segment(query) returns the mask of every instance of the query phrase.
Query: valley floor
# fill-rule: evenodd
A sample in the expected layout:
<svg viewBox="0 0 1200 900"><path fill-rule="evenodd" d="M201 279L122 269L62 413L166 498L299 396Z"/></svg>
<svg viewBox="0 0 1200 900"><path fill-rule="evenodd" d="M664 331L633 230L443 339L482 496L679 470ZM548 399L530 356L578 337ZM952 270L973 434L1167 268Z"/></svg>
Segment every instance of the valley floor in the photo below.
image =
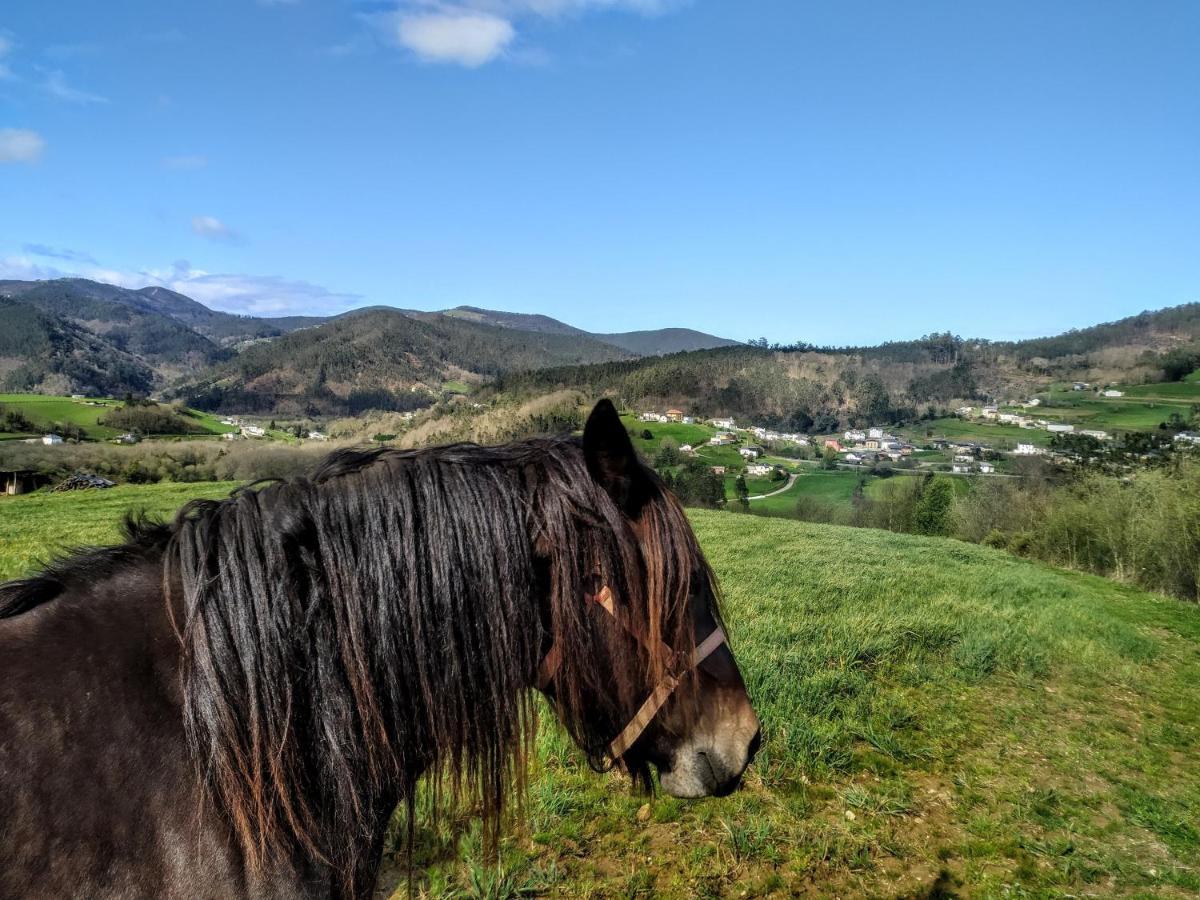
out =
<svg viewBox="0 0 1200 900"><path fill-rule="evenodd" d="M596 775L546 715L524 821L504 839L498 865L485 859L478 830L469 814L417 831L415 866L419 896L565 896L1186 897L1200 892L1200 728L1200 608L956 541L714 512L694 512L691 519L724 588L729 631L767 738L742 790L728 798L691 802L635 796L621 777ZM188 497L219 495L230 486L206 484L116 488L108 492L0 498L0 577L18 576L51 547L112 539L119 510L142 505L164 513ZM401 838L389 850L380 895L407 896L406 863Z"/></svg>

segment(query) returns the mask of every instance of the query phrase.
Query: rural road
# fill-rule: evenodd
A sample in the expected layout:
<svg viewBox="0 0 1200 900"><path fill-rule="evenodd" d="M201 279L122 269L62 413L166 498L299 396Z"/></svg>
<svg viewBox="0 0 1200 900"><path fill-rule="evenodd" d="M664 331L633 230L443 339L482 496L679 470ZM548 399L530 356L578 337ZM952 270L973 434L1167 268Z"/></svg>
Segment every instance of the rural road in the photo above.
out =
<svg viewBox="0 0 1200 900"><path fill-rule="evenodd" d="M759 500L785 492L792 487L798 477L798 474L791 474L784 486L774 491L768 493L747 497L749 501Z"/></svg>

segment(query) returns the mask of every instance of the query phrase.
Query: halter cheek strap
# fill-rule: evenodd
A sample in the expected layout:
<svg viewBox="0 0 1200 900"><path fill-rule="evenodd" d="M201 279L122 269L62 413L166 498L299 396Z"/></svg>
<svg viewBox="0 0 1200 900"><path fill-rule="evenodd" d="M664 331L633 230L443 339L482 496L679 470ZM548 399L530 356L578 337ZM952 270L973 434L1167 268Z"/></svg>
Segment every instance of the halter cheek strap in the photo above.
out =
<svg viewBox="0 0 1200 900"><path fill-rule="evenodd" d="M618 760L627 752L647 728L681 682L682 678L700 664L719 647L728 641L723 630L718 626L696 647L686 665L678 671L665 675L658 683L630 720L608 747L608 753L612 760ZM561 666L562 652L560 645L555 641L539 666L538 688L545 691ZM587 600L594 602L620 622L614 608L613 594L606 584L596 595L585 595ZM667 645L660 643L659 652L671 657L674 653ZM625 625L638 640L643 640Z"/></svg>

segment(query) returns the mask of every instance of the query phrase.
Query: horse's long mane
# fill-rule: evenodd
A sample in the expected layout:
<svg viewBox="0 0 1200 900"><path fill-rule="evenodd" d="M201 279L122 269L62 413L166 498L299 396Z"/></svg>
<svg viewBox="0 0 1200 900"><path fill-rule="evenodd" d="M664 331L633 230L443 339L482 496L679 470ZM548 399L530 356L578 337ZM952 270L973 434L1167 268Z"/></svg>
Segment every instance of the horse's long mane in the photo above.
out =
<svg viewBox="0 0 1200 900"><path fill-rule="evenodd" d="M571 439L540 439L493 448L459 445L421 451L339 452L308 477L239 491L225 501L195 501L179 512L165 555L164 582L180 601L186 731L208 790L227 815L251 862L265 866L290 854L313 857L332 867L346 894L367 875L374 825L401 796L411 805L417 779L424 773L435 797L476 803L493 835L511 788L522 786L534 725L532 686L542 654L556 640L563 650L554 700L563 723L598 766L607 742L669 662L640 650L627 633L586 603L598 572L617 596L621 614L643 631L646 646L692 647L688 593L712 578L677 502L657 486L633 525L589 474L580 444Z"/></svg>

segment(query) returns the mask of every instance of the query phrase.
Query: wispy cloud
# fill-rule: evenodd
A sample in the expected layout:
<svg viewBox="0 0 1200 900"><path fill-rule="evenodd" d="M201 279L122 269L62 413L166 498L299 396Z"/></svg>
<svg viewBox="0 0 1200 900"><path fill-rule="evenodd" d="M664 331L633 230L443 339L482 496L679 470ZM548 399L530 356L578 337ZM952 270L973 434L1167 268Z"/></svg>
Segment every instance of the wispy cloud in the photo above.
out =
<svg viewBox="0 0 1200 900"><path fill-rule="evenodd" d="M106 97L79 89L72 86L68 83L63 72L56 70L48 73L44 85L45 90L53 97L65 102L80 104L102 104L110 102Z"/></svg>
<svg viewBox="0 0 1200 900"><path fill-rule="evenodd" d="M0 278L34 280L67 277L82 277L135 289L151 286L162 286L193 298L213 309L247 315L325 315L339 313L362 304L365 298L358 294L337 291L309 282L277 276L234 273L213 273L194 267L184 259L165 267L128 271L87 264L78 265L66 260L62 266L39 263L33 254L0 257Z"/></svg>
<svg viewBox="0 0 1200 900"><path fill-rule="evenodd" d="M0 163L33 163L38 161L41 157L46 145L45 140L36 132L28 129L10 128L0 128Z"/></svg>
<svg viewBox="0 0 1200 900"><path fill-rule="evenodd" d="M14 76L7 62L7 57L9 57L15 45L13 40L4 33L0 33L0 80L12 79Z"/></svg>
<svg viewBox="0 0 1200 900"><path fill-rule="evenodd" d="M196 155L185 155L169 156L162 159L161 164L163 168L174 170L193 170L205 168L208 164L208 158L202 155L194 154Z"/></svg>
<svg viewBox="0 0 1200 900"><path fill-rule="evenodd" d="M94 265L98 265L98 261L89 253L63 248L58 248L43 244L31 243L25 243L22 248L25 253L39 257Z"/></svg>
<svg viewBox="0 0 1200 900"><path fill-rule="evenodd" d="M205 215L197 215L192 218L191 225L193 232L199 236L212 240L230 242L238 239L238 235L222 221L216 217Z"/></svg>
<svg viewBox="0 0 1200 900"><path fill-rule="evenodd" d="M195 299L207 306L224 311L254 315L322 315L340 312L361 303L363 299L360 295L329 290L322 286L299 280L273 276L210 273L190 269L167 280L165 286Z"/></svg>
<svg viewBox="0 0 1200 900"><path fill-rule="evenodd" d="M647 16L663 14L683 5L689 0L456 0L397 0L392 8L363 15L384 42L409 50L421 61L454 64L475 68L503 57L519 63L524 58L513 51L520 37L519 26L523 19L559 19L594 11L625 11Z"/></svg>

